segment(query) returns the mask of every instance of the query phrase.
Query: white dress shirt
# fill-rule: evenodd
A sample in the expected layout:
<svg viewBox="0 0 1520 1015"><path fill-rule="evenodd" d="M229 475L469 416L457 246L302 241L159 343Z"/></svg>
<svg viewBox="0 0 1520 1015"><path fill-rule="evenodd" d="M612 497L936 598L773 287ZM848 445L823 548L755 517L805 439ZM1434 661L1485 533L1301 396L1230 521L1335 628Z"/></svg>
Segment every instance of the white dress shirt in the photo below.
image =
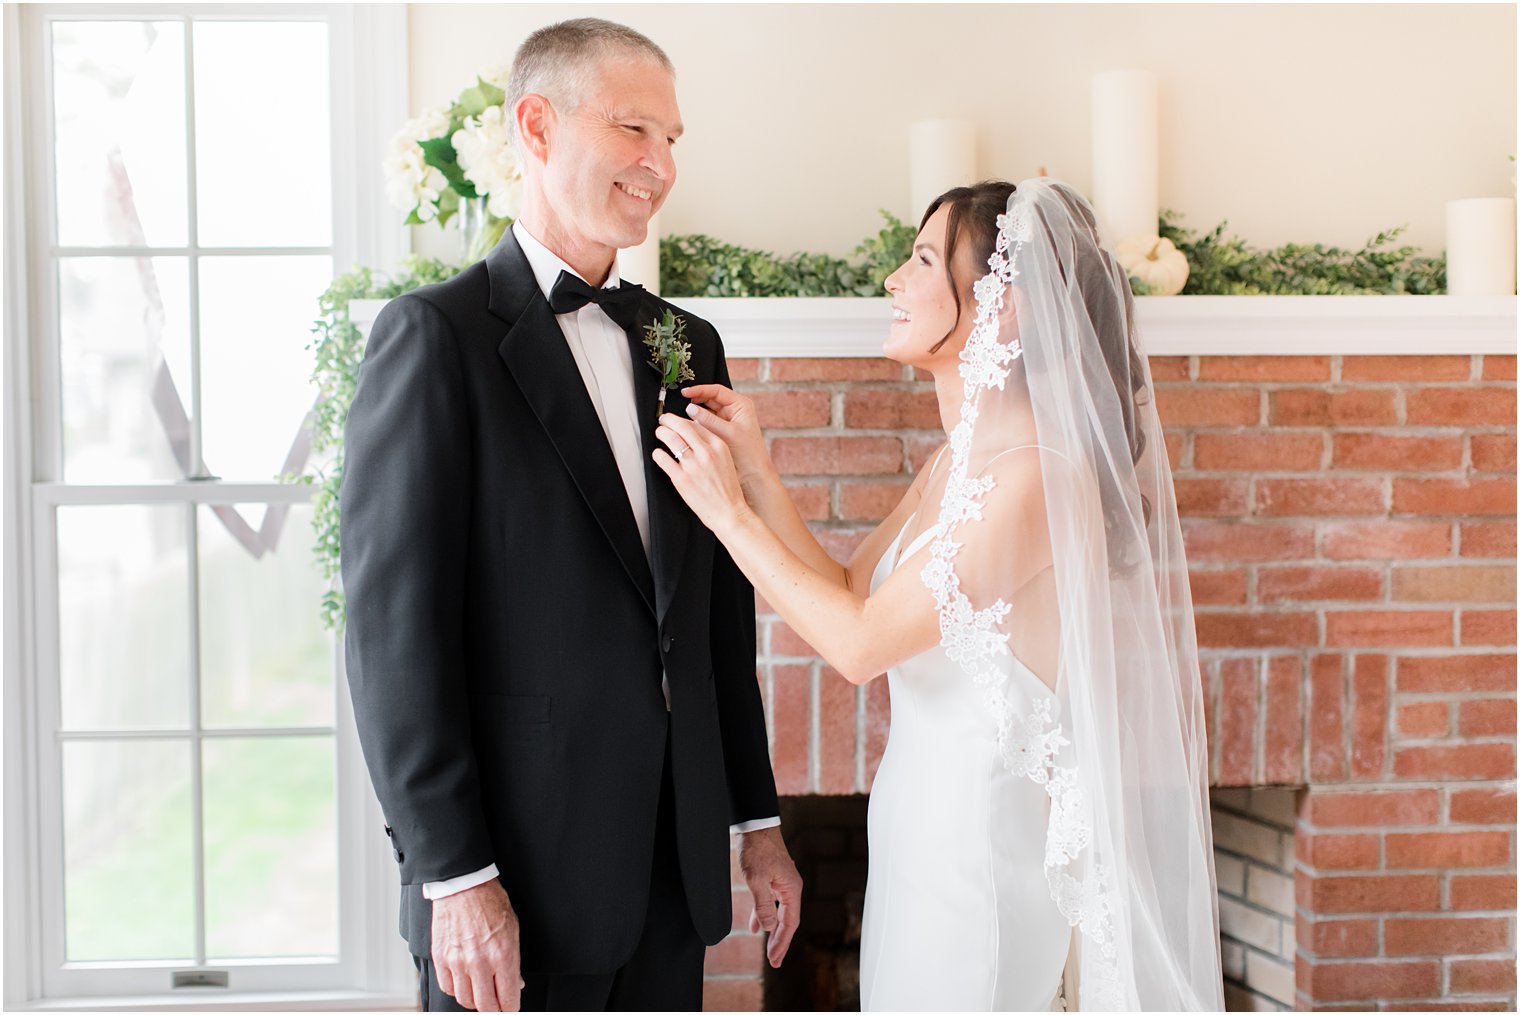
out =
<svg viewBox="0 0 1520 1015"><path fill-rule="evenodd" d="M579 310L556 317L583 380L615 458L647 557L651 554L649 509L639 421L634 395L634 366L625 331L597 304L589 302ZM510 227L532 269L539 288L547 299L562 270L582 276L534 237L517 221ZM494 863L477 872L423 885L424 898L437 899L474 887L499 875ZM780 825L779 816L752 820L731 827L731 832L741 833ZM615 259L603 288L616 288L621 284ZM670 704L668 679L662 675L662 689L668 711Z"/></svg>

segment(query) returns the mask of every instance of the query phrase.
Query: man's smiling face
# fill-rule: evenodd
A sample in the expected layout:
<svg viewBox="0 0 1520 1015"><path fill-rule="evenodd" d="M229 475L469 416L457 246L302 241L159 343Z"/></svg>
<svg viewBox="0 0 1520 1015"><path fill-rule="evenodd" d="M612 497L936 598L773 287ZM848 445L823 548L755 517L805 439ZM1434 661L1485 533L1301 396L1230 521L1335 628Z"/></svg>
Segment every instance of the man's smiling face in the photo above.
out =
<svg viewBox="0 0 1520 1015"><path fill-rule="evenodd" d="M598 73L588 84L578 109L557 116L544 163L543 187L562 240L570 249L627 248L645 240L650 218L663 204L677 177L672 148L683 130L671 73L654 61L613 56L603 62Z"/></svg>

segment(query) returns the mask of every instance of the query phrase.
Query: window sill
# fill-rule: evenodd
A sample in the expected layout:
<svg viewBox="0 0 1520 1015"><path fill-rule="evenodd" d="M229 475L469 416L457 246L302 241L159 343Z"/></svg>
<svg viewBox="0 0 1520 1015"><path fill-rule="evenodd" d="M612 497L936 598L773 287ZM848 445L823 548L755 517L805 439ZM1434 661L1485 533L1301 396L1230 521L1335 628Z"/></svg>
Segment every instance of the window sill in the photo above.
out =
<svg viewBox="0 0 1520 1015"><path fill-rule="evenodd" d="M351 991L283 992L222 992L211 989L189 989L173 994L109 997L81 997L41 1000L21 1004L9 1010L42 1011L414 1011L417 1007L417 995L413 993Z"/></svg>

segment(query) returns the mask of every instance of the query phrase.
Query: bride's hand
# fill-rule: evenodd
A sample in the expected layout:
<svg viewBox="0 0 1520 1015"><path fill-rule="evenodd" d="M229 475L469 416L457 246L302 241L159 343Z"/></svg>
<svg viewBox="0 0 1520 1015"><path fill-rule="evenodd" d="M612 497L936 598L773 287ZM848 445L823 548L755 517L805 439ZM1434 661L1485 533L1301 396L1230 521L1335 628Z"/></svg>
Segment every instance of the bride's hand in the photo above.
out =
<svg viewBox="0 0 1520 1015"><path fill-rule="evenodd" d="M666 412L661 417L655 435L665 446L652 452L655 462L670 478L678 493L701 521L721 539L749 511L728 445L720 437L691 421Z"/></svg>
<svg viewBox="0 0 1520 1015"><path fill-rule="evenodd" d="M682 394L689 399L688 414L703 427L716 435L727 445L742 486L748 486L772 469L753 401L721 384L706 384L682 388Z"/></svg>

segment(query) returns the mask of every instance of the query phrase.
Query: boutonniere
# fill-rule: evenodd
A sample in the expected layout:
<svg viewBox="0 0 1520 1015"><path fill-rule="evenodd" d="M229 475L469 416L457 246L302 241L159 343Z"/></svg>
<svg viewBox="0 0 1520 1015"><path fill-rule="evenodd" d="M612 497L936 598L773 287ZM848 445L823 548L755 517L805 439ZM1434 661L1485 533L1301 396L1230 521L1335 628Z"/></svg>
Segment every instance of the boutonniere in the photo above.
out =
<svg viewBox="0 0 1520 1015"><path fill-rule="evenodd" d="M661 387L659 397L659 413L663 413L667 392L680 386L682 382L695 380L695 375L690 368L691 346L685 339L685 320L667 309L661 320L649 323L644 327L643 343L650 351L649 365L661 373Z"/></svg>

